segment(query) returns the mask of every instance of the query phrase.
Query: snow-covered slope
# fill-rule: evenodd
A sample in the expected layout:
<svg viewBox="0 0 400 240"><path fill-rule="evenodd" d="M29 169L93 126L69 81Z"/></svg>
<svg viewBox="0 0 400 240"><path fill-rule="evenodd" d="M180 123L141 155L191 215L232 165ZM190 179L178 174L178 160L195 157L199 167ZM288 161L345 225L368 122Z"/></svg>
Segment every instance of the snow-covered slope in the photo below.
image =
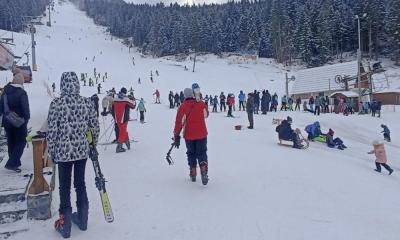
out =
<svg viewBox="0 0 400 240"><path fill-rule="evenodd" d="M207 121L209 133L208 146L210 184L205 188L199 183L189 183L184 147L173 151L175 166L168 166L165 160L165 154L170 146L175 110L168 110L167 95L170 90L179 91L195 82L199 83L204 94L216 95L223 91L237 93L241 89L246 92L265 88L280 95L284 92L284 70L269 60L262 60L257 64L230 64L230 59L219 59L213 56L200 57L195 73L183 70L184 65L191 69L191 61L180 62L164 59L142 58L138 52L129 53L127 48L107 34L70 3L56 4L53 28L39 27L37 37L38 72L34 72L34 83L25 86L31 100L32 118L31 125L37 129L45 119L50 101L43 83L58 82L63 71L87 72L91 77L95 66L100 73L108 72L109 79L103 84L104 89L127 87L134 87L136 97L144 97L147 102L146 124L140 125L136 121L130 122L129 132L137 141L130 152L116 155L114 146L99 147L101 165L108 180L107 185L115 215L115 223L107 224L103 219L98 193L94 186L92 168L88 165L86 181L90 202L90 220L88 232L82 232L73 227L72 239L203 239L282 239L286 240L303 239L361 239L365 240L374 239L397 240L400 233L398 226L400 219L400 197L398 185L400 179L399 138L400 126L397 122L400 116L398 112L384 112L381 119L362 116L322 115L318 117L304 113L270 113L266 116L255 116L255 130L234 131L234 125L247 125L247 116L242 112L233 112L238 118L226 118L224 113L213 113ZM289 115L294 119L294 126L302 129L311 122L320 120L323 131L333 128L337 136L341 137L349 148L343 151L328 148L317 143L312 143L309 149L303 151L277 146L275 126L271 124L273 118L284 118ZM390 162L396 172L391 176L374 172L373 156L365 154L371 149L370 142L376 138L381 138L379 126L382 122L388 124L392 131L393 142L386 145ZM48 221L41 222L31 221L29 231L18 235L13 239L59 239L52 227L56 217L58 200L56 195L53 206L54 218ZM17 53L23 52L29 45L29 35L17 34ZM31 169L31 150L27 149L23 161L24 172ZM152 104L155 88L161 91L163 105ZM111 123L111 118L99 118L103 132ZM96 92L96 88L82 87L83 95L90 96ZM9 73L0 72L0 80L3 84L6 78L11 79ZM154 72L155 83L150 83L150 71ZM160 76L155 76L155 70L159 70ZM107 141L108 134L100 141ZM136 65L131 64L134 55ZM6 171L0 169L0 177ZM142 84L136 82L140 76Z"/></svg>

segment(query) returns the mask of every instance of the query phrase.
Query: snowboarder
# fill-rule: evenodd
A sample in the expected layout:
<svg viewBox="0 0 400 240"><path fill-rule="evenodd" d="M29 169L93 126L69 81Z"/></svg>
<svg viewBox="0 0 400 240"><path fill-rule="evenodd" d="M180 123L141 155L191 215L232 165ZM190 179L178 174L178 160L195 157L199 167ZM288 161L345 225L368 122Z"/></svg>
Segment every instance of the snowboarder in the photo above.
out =
<svg viewBox="0 0 400 240"><path fill-rule="evenodd" d="M123 148L123 144L125 144L128 150L130 149L130 143L129 136L127 130L129 119L129 110L131 109L135 109L135 102L133 102L126 96L127 92L127 89L123 87L120 91L116 99L114 99L113 107L114 111L113 111L115 119L115 121L118 127L118 136L116 152L119 153L127 151Z"/></svg>
<svg viewBox="0 0 400 240"><path fill-rule="evenodd" d="M30 114L28 96L23 87L24 81L24 77L23 73L19 72L14 75L12 82L7 84L3 89L3 93L0 99L0 116L2 116L2 127L4 127L6 133L8 152L8 156L9 158L5 166L6 169L17 172L17 173L21 172L20 165L21 167L21 157L23 154L26 144L26 139L28 131L27 125L30 118ZM17 126L8 121L6 115L9 115L6 108L24 120L21 126Z"/></svg>
<svg viewBox="0 0 400 240"><path fill-rule="evenodd" d="M242 108L243 110L244 111L245 111L245 107L244 103L245 105L246 96L241 89L240 92L238 96L239 104L239 110L240 112Z"/></svg>
<svg viewBox="0 0 400 240"><path fill-rule="evenodd" d="M71 232L72 222L76 224L80 230L84 231L87 229L89 204L85 184L85 168L89 151L88 132L91 131L92 141L96 145L99 134L99 124L93 104L90 99L80 96L79 88L80 89L78 77L74 72L66 72L62 74L60 86L61 96L53 100L50 106L47 122L48 126L47 136L48 152L51 159L57 163L59 175L59 191L60 197L59 218L54 225L56 230L65 238L69 238ZM74 185L76 192L76 196L77 212L72 213L72 209L70 195L72 168L74 171ZM75 111L65 111L66 107L68 109L75 109ZM68 138L67 142L64 137ZM68 118L68 121L63 120Z"/></svg>
<svg viewBox="0 0 400 240"><path fill-rule="evenodd" d="M169 103L170 105L170 109L173 109L174 108L174 104L173 99L174 101L174 96L172 91L171 90L168 96Z"/></svg>
<svg viewBox="0 0 400 240"><path fill-rule="evenodd" d="M187 87L184 91L185 100L179 108L177 113L174 131L174 146L179 149L180 143L180 134L183 129L183 137L186 143L188 164L190 168L190 177L192 182L196 182L197 168L197 164L199 164L200 168L202 184L205 185L208 183L208 168L207 145L207 129L205 119L209 114L207 107L204 102L195 100L193 90Z"/></svg>
<svg viewBox="0 0 400 240"><path fill-rule="evenodd" d="M160 93L158 89L156 89L156 91L152 94L155 95L156 98L155 101L156 104L160 104L161 103L160 100Z"/></svg>
<svg viewBox="0 0 400 240"><path fill-rule="evenodd" d="M246 109L248 116L249 124L248 129L253 129L254 127L254 116L253 118L254 111L254 105L253 94L249 92L246 104Z"/></svg>
<svg viewBox="0 0 400 240"><path fill-rule="evenodd" d="M52 84L52 88L53 94L55 92L56 86L54 82Z"/></svg>
<svg viewBox="0 0 400 240"><path fill-rule="evenodd" d="M137 111L139 111L140 115L140 123L142 123L143 124L145 120L144 117L144 113L147 112L147 111L144 104L144 100L145 99L141 98L139 103L137 107Z"/></svg>
<svg viewBox="0 0 400 240"><path fill-rule="evenodd" d="M384 143L377 140L372 142L372 144L374 148L372 151L368 152L368 154L375 154L376 159L375 162L376 167L375 171L380 173L381 171L381 166L383 166L389 173L390 176L393 172L393 170L387 163L387 159L386 152L384 147Z"/></svg>
<svg viewBox="0 0 400 240"><path fill-rule="evenodd" d="M100 82L97 87L98 93L99 94L101 94L101 91L102 87Z"/></svg>
<svg viewBox="0 0 400 240"><path fill-rule="evenodd" d="M220 96L219 97L220 101L219 105L220 103L220 110L222 113L222 109L223 109L225 113L226 109L226 95L225 97L224 92L221 92Z"/></svg>
<svg viewBox="0 0 400 240"><path fill-rule="evenodd" d="M382 124L381 123L381 128L382 126L383 130L381 133L383 133L384 139L385 140L388 142L391 142L390 131L388 127L386 125Z"/></svg>
<svg viewBox="0 0 400 240"><path fill-rule="evenodd" d="M287 119L282 121L281 124L276 127L276 131L278 134L279 139L281 139L287 141L293 141L293 148L301 149L303 147L300 143L300 140L298 135L291 127L292 122L292 118L288 116Z"/></svg>

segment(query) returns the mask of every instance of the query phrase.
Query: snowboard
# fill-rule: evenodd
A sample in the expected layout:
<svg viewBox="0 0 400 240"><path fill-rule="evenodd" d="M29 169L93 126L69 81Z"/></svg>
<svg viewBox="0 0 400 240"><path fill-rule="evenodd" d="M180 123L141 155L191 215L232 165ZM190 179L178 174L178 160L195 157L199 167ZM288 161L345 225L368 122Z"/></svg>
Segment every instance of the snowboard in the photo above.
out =
<svg viewBox="0 0 400 240"><path fill-rule="evenodd" d="M95 183L96 187L99 191L104 215L106 222L110 223L114 221L114 217L113 213L109 199L108 194L106 190L105 183L106 181L101 171L100 166L98 159L98 153L95 147L96 146L91 145L90 148L90 159L92 160L93 166L95 173Z"/></svg>

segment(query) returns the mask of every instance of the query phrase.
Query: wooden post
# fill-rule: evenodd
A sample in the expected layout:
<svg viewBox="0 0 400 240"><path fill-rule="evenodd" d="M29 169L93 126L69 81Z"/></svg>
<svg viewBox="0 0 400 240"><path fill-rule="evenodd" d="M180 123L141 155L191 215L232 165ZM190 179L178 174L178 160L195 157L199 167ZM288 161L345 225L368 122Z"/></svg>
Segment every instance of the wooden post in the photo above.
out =
<svg viewBox="0 0 400 240"><path fill-rule="evenodd" d="M32 139L33 149L34 173L34 178L32 183L29 189L29 194L38 194L42 193L46 191L49 192L49 186L45 179L44 180L43 173L44 161L43 156L46 154L44 150L46 149L46 143L44 138L40 139Z"/></svg>

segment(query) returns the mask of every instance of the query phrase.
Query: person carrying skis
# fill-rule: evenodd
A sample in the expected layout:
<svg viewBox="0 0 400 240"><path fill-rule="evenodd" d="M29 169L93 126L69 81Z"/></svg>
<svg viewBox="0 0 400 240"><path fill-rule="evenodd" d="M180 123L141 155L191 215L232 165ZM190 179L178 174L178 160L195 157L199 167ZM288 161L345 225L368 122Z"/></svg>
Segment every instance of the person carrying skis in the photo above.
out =
<svg viewBox="0 0 400 240"><path fill-rule="evenodd" d="M276 131L278 134L279 139L287 141L292 141L293 143L293 148L301 149L303 147L300 143L300 140L298 135L291 127L292 122L292 118L288 116L287 119L282 121L281 124L276 127Z"/></svg>
<svg viewBox="0 0 400 240"><path fill-rule="evenodd" d="M114 101L113 106L113 114L114 112L115 121L118 127L118 137L117 142L116 153L121 153L127 151L123 148L123 144L125 144L129 151L130 147L130 142L128 133L127 129L129 120L129 113L130 109L135 109L135 102L133 102L126 96L127 92L127 89L123 87L117 97Z"/></svg>
<svg viewBox="0 0 400 240"><path fill-rule="evenodd" d="M253 129L254 127L254 115L253 117L254 111L254 101L253 94L251 93L249 93L248 96L246 103L246 109L248 117L249 124L248 129Z"/></svg>
<svg viewBox="0 0 400 240"><path fill-rule="evenodd" d="M232 94L228 94L227 102L228 108L228 112L227 117L233 117L232 113L234 102L234 96L233 98Z"/></svg>
<svg viewBox="0 0 400 240"><path fill-rule="evenodd" d="M383 166L389 173L390 176L393 172L393 169L387 164L387 160L386 151L384 147L384 143L379 141L380 140L374 140L372 144L374 148L374 149L367 153L370 154L375 154L376 159L375 162L376 167L375 171L380 173L381 171L381 166Z"/></svg>
<svg viewBox="0 0 400 240"><path fill-rule="evenodd" d="M139 111L140 115L140 123L142 123L143 124L145 120L144 113L147 112L147 111L144 104L144 100L145 99L141 98L139 103L137 107L137 111Z"/></svg>
<svg viewBox="0 0 400 240"><path fill-rule="evenodd" d="M390 131L388 127L386 125L382 124L381 123L381 128L382 126L383 130L381 133L383 133L384 139L385 140L388 142L391 142Z"/></svg>
<svg viewBox="0 0 400 240"><path fill-rule="evenodd" d="M239 110L240 112L242 108L243 110L244 112L245 110L245 106L244 104L246 99L246 95L244 94L242 90L240 90L240 92L238 96L239 104Z"/></svg>
<svg viewBox="0 0 400 240"><path fill-rule="evenodd" d="M160 93L158 89L156 89L156 91L152 94L156 96L155 104L156 102L156 104L160 104L161 103L160 100Z"/></svg>
<svg viewBox="0 0 400 240"><path fill-rule="evenodd" d="M221 110L221 113L223 108L225 112L226 110L226 97L222 91L219 97L220 101L219 105L220 103L220 112Z"/></svg>
<svg viewBox="0 0 400 240"><path fill-rule="evenodd" d="M180 143L180 134L183 129L183 137L186 143L188 164L190 168L190 177L192 182L196 182L197 169L197 164L199 164L200 168L202 184L205 185L208 183L208 168L207 145L207 129L205 120L209 114L207 107L204 102L195 100L193 90L187 87L184 91L185 100L179 108L177 112L174 130L174 146L179 149Z"/></svg>
<svg viewBox="0 0 400 240"><path fill-rule="evenodd" d="M170 91L168 97L169 102L170 106L170 109L173 109L174 107L174 96L172 91Z"/></svg>
<svg viewBox="0 0 400 240"><path fill-rule="evenodd" d="M100 129L98 120L94 106L90 99L80 96L80 89L78 77L74 72L64 72L62 75L60 85L61 96L53 100L50 105L47 121L48 126L47 135L48 152L50 159L57 163L59 174L59 188L60 200L59 213L60 217L55 223L55 228L65 239L70 237L72 222L76 224L80 230L85 231L87 228L89 203L86 190L85 181L85 168L89 152L88 132L90 131L93 143L96 144L98 139ZM77 212L72 213L70 193L71 184L72 168L74 171L74 185L76 192L76 196Z"/></svg>

